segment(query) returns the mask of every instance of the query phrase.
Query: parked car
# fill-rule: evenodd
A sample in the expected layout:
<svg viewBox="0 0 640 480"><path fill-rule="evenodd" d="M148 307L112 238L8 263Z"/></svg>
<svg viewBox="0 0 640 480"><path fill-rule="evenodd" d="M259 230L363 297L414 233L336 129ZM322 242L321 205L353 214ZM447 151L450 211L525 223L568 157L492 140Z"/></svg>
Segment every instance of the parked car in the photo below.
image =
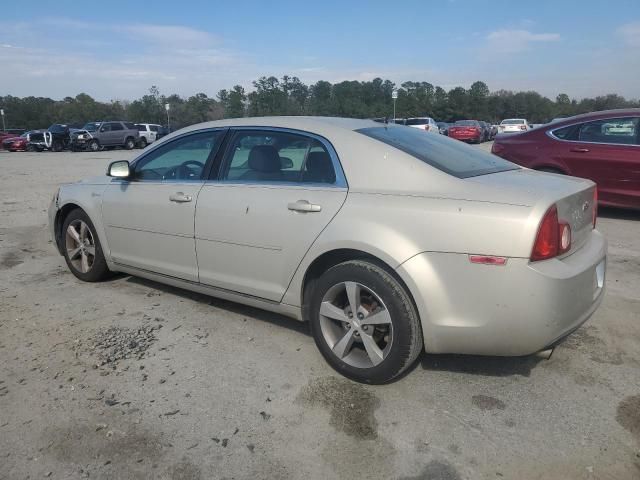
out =
<svg viewBox="0 0 640 480"><path fill-rule="evenodd" d="M5 140L17 137L21 135L26 131L22 129L8 129L4 131L0 131L0 147L1 149Z"/></svg>
<svg viewBox="0 0 640 480"><path fill-rule="evenodd" d="M128 149L134 149L139 140L139 131L135 124L130 122L116 121L105 121L101 122L89 122L83 126L82 130L77 132L73 139L73 150L82 150L87 149L93 151L98 151L104 147L109 148L120 147Z"/></svg>
<svg viewBox="0 0 640 480"><path fill-rule="evenodd" d="M171 133L175 131L177 131L173 128L172 128L165 126L161 126L156 136L156 140L158 140Z"/></svg>
<svg viewBox="0 0 640 480"><path fill-rule="evenodd" d="M448 130L451 125L450 123L444 122L437 122L440 134L447 135L448 135Z"/></svg>
<svg viewBox="0 0 640 480"><path fill-rule="evenodd" d="M135 125L139 132L139 136L138 145L141 148L145 148L147 145L152 143L157 140L158 132L163 128L160 124L139 123Z"/></svg>
<svg viewBox="0 0 640 480"><path fill-rule="evenodd" d="M2 141L2 145L3 149L13 152L20 151L26 151L28 148L28 133L26 132L19 136L9 137Z"/></svg>
<svg viewBox="0 0 640 480"><path fill-rule="evenodd" d="M491 140L491 126L488 122L482 121L478 122L481 124L483 131L483 140L481 141L487 141Z"/></svg>
<svg viewBox="0 0 640 480"><path fill-rule="evenodd" d="M436 133L440 133L439 127L433 118L429 117L416 117L412 118L406 118L405 125L415 128L430 132Z"/></svg>
<svg viewBox="0 0 640 480"><path fill-rule="evenodd" d="M516 136L497 138L492 148L493 153L520 165L533 169L585 178L596 181L600 205L640 209L640 108L595 112L564 119Z"/></svg>
<svg viewBox="0 0 640 480"><path fill-rule="evenodd" d="M495 138L499 131L498 125L492 124L490 125L491 129L491 134L490 139L492 140Z"/></svg>
<svg viewBox="0 0 640 480"><path fill-rule="evenodd" d="M526 119L504 119L500 124L499 129L499 133L521 133L527 131L531 129Z"/></svg>
<svg viewBox="0 0 640 480"><path fill-rule="evenodd" d="M553 346L589 318L603 298L607 242L595 228L595 185L591 181L535 172L440 135L426 135L416 129L364 120L310 117L273 117L225 120L190 126L142 151L135 160L111 162L106 176L60 187L52 199L49 216L52 238L72 273L82 281L98 281L118 271L280 313L309 322L317 346L330 365L345 376L365 383L384 383L397 378L423 352L493 355L527 355Z"/></svg>
<svg viewBox="0 0 640 480"><path fill-rule="evenodd" d="M67 124L52 124L47 130L35 130L28 132L27 139L28 144L27 147L28 150L41 152L45 150L49 150L55 152L59 152L70 147L71 143L71 137L74 130Z"/></svg>
<svg viewBox="0 0 640 480"><path fill-rule="evenodd" d="M482 126L478 120L458 120L448 129L448 136L457 140L474 143L482 143L484 134Z"/></svg>

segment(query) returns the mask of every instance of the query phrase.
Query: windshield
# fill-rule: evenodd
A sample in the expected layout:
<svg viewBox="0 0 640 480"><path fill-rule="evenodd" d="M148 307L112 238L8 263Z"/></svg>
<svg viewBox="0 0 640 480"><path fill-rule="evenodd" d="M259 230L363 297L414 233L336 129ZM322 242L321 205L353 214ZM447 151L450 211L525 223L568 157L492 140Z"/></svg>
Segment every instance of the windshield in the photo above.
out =
<svg viewBox="0 0 640 480"><path fill-rule="evenodd" d="M454 125L459 126L479 126L479 122L474 120L458 120L460 121L456 121Z"/></svg>
<svg viewBox="0 0 640 480"><path fill-rule="evenodd" d="M421 130L392 127L371 127L357 130L357 132L396 148L442 171L459 178L464 178L505 171L519 169L518 166L501 158L447 137L439 135L425 135Z"/></svg>
<svg viewBox="0 0 640 480"><path fill-rule="evenodd" d="M82 129L85 130L89 132L93 132L97 131L101 124L100 122L87 122Z"/></svg>
<svg viewBox="0 0 640 480"><path fill-rule="evenodd" d="M503 125L516 125L523 124L526 122L522 119L506 119L508 120L504 120L500 123Z"/></svg>

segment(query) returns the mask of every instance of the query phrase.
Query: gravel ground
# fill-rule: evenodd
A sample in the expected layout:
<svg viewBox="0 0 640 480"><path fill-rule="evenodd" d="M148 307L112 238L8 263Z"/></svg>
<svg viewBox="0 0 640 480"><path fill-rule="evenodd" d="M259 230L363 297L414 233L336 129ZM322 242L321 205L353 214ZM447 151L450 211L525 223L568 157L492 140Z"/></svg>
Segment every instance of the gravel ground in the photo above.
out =
<svg viewBox="0 0 640 480"><path fill-rule="evenodd" d="M330 478L467 479L640 479L640 214L604 210L598 224L610 241L608 293L596 315L555 352L551 360L424 355L414 370L392 386L372 387L352 383L336 375L322 360L304 324L271 314L123 275L101 284L83 284L70 274L48 238L46 208L58 184L102 173L110 159L130 159L135 152L118 151L94 153L0 153L0 479L44 478L157 479L263 478L267 479Z"/></svg>

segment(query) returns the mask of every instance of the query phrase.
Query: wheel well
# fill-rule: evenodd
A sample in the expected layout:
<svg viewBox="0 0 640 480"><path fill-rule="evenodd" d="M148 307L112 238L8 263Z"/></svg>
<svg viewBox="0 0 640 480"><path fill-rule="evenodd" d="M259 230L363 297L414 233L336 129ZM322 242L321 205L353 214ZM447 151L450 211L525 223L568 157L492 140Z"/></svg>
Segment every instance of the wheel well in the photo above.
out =
<svg viewBox="0 0 640 480"><path fill-rule="evenodd" d="M545 165L541 166L535 167L535 170L540 171L552 173L556 173L566 175L566 173L563 169L556 166L548 166Z"/></svg>
<svg viewBox="0 0 640 480"><path fill-rule="evenodd" d="M55 238L56 246L62 255L62 227L66 218L73 210L82 208L76 204L72 203L68 203L59 209L56 215L54 224Z"/></svg>
<svg viewBox="0 0 640 480"><path fill-rule="evenodd" d="M403 280L392 267L382 260L375 256L359 250L351 249L337 249L324 253L314 260L307 269L304 278L302 288L302 316L304 321L308 318L307 313L311 288L317 279L325 272L334 266L346 261L355 260L363 260L368 261L382 268L395 278L403 287L411 299L418 314L418 310L410 290Z"/></svg>

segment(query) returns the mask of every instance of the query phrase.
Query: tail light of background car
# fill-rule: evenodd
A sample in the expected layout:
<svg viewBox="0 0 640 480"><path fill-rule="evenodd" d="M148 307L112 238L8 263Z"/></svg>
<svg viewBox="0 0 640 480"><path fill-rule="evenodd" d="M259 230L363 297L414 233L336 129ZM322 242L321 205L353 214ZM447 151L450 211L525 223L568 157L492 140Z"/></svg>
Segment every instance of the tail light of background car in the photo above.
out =
<svg viewBox="0 0 640 480"><path fill-rule="evenodd" d="M526 126L524 125L520 125L520 130L526 130Z"/></svg>
<svg viewBox="0 0 640 480"><path fill-rule="evenodd" d="M540 224L530 258L531 261L537 261L550 259L567 252L571 247L571 229L568 223L559 219L556 205L552 205L546 212Z"/></svg>

